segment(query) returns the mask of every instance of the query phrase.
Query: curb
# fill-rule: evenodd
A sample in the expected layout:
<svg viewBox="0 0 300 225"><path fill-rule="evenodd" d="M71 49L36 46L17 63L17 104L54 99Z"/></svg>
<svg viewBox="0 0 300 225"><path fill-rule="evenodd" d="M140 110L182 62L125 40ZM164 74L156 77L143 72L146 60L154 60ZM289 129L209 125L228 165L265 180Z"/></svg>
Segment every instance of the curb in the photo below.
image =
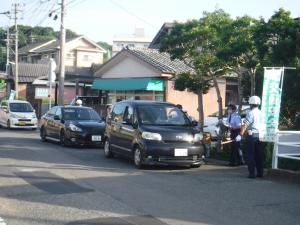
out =
<svg viewBox="0 0 300 225"><path fill-rule="evenodd" d="M293 184L300 185L300 171L295 171L279 169L266 169L265 167L265 179L273 181L278 182ZM208 158L204 160L206 161L206 162L222 166L227 166L228 162L228 161L221 160L210 158Z"/></svg>
<svg viewBox="0 0 300 225"><path fill-rule="evenodd" d="M206 158L204 159L205 161L206 162L219 165L226 166L228 163L228 161L221 160L212 158Z"/></svg>
<svg viewBox="0 0 300 225"><path fill-rule="evenodd" d="M279 169L268 169L266 174L266 178L275 181L279 181L294 184L296 184L300 185L300 172L298 171L294 171Z"/></svg>

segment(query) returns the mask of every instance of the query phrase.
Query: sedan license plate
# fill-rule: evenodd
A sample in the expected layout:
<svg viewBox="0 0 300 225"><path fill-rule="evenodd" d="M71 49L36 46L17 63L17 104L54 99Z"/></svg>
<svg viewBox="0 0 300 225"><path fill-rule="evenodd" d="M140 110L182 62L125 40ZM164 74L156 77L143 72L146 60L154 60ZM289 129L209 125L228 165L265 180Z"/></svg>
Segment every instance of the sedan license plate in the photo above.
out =
<svg viewBox="0 0 300 225"><path fill-rule="evenodd" d="M23 126L27 124L23 121L20 121L18 122L20 126Z"/></svg>
<svg viewBox="0 0 300 225"><path fill-rule="evenodd" d="M175 156L188 156L188 149L181 149L175 148L174 155Z"/></svg>
<svg viewBox="0 0 300 225"><path fill-rule="evenodd" d="M93 135L92 137L92 141L101 141L101 136L99 135Z"/></svg>

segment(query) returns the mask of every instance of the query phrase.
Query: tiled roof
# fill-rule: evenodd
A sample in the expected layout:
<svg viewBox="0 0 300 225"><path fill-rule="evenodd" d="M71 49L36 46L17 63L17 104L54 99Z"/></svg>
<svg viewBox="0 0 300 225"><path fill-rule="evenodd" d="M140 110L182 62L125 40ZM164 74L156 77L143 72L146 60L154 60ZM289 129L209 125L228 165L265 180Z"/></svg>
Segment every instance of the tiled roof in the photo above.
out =
<svg viewBox="0 0 300 225"><path fill-rule="evenodd" d="M19 68L18 72L19 82L26 83L30 83L34 81L35 79L40 78L47 78L48 76L48 65L46 64L38 64L22 63L17 64ZM74 67L66 66L65 68L65 72L66 80L70 80L77 79L81 80L88 81L93 79L93 74L92 70L88 67L89 68L83 67ZM15 71L15 67L13 64L12 69L12 73L10 77L14 77ZM56 68L56 73L58 73L60 68Z"/></svg>
<svg viewBox="0 0 300 225"><path fill-rule="evenodd" d="M156 68L164 73L168 73L175 74L186 72L193 72L193 69L185 64L183 61L177 59L173 60L171 60L170 56L168 53L162 52L157 51L159 50L154 49L150 49L142 48L144 49L132 48L126 48L124 50L134 55L140 59L150 64Z"/></svg>
<svg viewBox="0 0 300 225"><path fill-rule="evenodd" d="M19 63L18 66L18 76L20 77L22 76L27 77L31 77L35 78L43 76L47 76L48 72L48 65L46 64L35 64L23 63ZM13 63L12 69L12 73L14 76L15 72L15 66Z"/></svg>
<svg viewBox="0 0 300 225"><path fill-rule="evenodd" d="M49 41L49 44L54 43L50 41L52 40L48 40L48 41L41 42L29 44L23 47L18 50L20 55L25 55L33 49L38 48L32 52L36 52L36 50L41 49L36 47L38 47L46 44L46 46L48 46L47 44Z"/></svg>
<svg viewBox="0 0 300 225"><path fill-rule="evenodd" d="M34 49L32 52L38 53L52 51L60 48L60 41L58 40L49 40L43 42L30 44L24 47L19 49L19 54L25 55L29 53L30 51L30 50ZM103 52L107 52L102 47L97 45L98 44L90 40L84 36L78 36L80 37L70 38L72 39L67 39L66 42L67 43L76 39L83 38L99 48L103 50Z"/></svg>
<svg viewBox="0 0 300 225"><path fill-rule="evenodd" d="M34 52L45 52L51 50L57 49L59 47L59 43L61 43L57 40L53 42L52 42L47 45L41 47L35 50Z"/></svg>
<svg viewBox="0 0 300 225"><path fill-rule="evenodd" d="M66 66L65 69L65 74L68 75L76 76L81 77L93 77L93 72L90 67L78 67ZM58 70L57 71L58 73Z"/></svg>

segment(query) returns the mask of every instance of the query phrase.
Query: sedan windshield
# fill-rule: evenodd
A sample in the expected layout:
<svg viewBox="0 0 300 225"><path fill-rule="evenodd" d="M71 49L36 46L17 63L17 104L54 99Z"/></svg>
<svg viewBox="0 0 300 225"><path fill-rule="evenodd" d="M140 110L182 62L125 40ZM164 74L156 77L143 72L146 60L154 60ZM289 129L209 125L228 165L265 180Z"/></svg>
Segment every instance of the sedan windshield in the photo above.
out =
<svg viewBox="0 0 300 225"><path fill-rule="evenodd" d="M10 103L9 105L11 113L12 112L32 112L34 111L31 105L27 103Z"/></svg>
<svg viewBox="0 0 300 225"><path fill-rule="evenodd" d="M172 125L185 126L190 125L190 123L186 115L178 108L174 106L170 105L140 105L142 106L138 106L138 117L141 124L150 125Z"/></svg>
<svg viewBox="0 0 300 225"><path fill-rule="evenodd" d="M79 108L65 108L64 111L64 119L67 120L101 120L99 116L95 110L86 108L82 108L78 107Z"/></svg>

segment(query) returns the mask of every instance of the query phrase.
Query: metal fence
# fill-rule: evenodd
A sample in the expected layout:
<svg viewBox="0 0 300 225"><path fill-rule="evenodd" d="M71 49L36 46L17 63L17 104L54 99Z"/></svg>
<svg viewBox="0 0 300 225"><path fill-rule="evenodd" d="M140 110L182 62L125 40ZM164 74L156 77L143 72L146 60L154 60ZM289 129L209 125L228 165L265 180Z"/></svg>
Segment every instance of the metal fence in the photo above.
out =
<svg viewBox="0 0 300 225"><path fill-rule="evenodd" d="M278 159L279 157L284 158L296 160L300 160L300 131L278 131L276 135L275 140L273 152L272 168L274 169L278 169Z"/></svg>

